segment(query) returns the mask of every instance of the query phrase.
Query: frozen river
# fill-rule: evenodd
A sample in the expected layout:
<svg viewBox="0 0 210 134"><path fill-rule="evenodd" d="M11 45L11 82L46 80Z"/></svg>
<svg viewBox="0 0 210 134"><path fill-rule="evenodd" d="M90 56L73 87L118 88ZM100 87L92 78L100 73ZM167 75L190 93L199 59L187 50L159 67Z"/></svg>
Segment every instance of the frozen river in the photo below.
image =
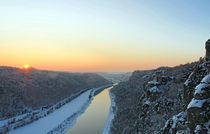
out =
<svg viewBox="0 0 210 134"><path fill-rule="evenodd" d="M113 88L113 86L110 87L105 89L102 92L95 96L93 100L89 106L86 110L77 120L74 126L67 131L66 134L102 134L107 121L110 109L111 101L110 102L109 90Z"/></svg>

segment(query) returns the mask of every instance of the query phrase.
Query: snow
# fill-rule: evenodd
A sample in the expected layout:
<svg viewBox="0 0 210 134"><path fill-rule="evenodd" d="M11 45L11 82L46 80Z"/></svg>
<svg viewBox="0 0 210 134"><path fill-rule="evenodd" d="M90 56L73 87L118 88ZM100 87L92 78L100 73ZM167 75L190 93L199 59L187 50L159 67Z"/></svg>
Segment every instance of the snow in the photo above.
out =
<svg viewBox="0 0 210 134"><path fill-rule="evenodd" d="M155 80L152 81L149 81L148 84L153 85L158 85L160 83Z"/></svg>
<svg viewBox="0 0 210 134"><path fill-rule="evenodd" d="M159 88L156 86L153 87L148 90L151 92L160 92Z"/></svg>
<svg viewBox="0 0 210 134"><path fill-rule="evenodd" d="M207 129L208 129L208 133L210 133L210 128L209 130L210 126L210 120L204 124Z"/></svg>
<svg viewBox="0 0 210 134"><path fill-rule="evenodd" d="M146 75L141 78L145 79L149 77L149 76L150 75Z"/></svg>
<svg viewBox="0 0 210 134"><path fill-rule="evenodd" d="M210 84L210 74L209 74L203 78L201 82L203 83Z"/></svg>
<svg viewBox="0 0 210 134"><path fill-rule="evenodd" d="M178 134L190 134L189 130L188 129L186 130L179 130L175 133Z"/></svg>
<svg viewBox="0 0 210 134"><path fill-rule="evenodd" d="M146 100L147 101L143 104L146 105L144 104L149 105L152 103L150 101Z"/></svg>
<svg viewBox="0 0 210 134"><path fill-rule="evenodd" d="M172 117L172 119L167 120L167 123L166 121L164 128L162 129L166 129L171 128L169 129L169 133L170 133L174 132L172 131L175 130L181 126L184 126L185 124L185 120L187 116L187 111L186 111L179 113L179 114ZM188 131L179 131L175 134L190 134L186 132Z"/></svg>
<svg viewBox="0 0 210 134"><path fill-rule="evenodd" d="M197 94L201 94L205 92L205 91L201 89L203 89L207 87L208 87L208 85L204 83L199 84L198 86L196 86L194 95Z"/></svg>
<svg viewBox="0 0 210 134"><path fill-rule="evenodd" d="M180 123L185 121L184 117L186 116L186 112L182 112L177 115L173 116L172 120L173 120L172 128L176 128L176 126L178 123L179 121Z"/></svg>
<svg viewBox="0 0 210 134"><path fill-rule="evenodd" d="M188 86L191 81L190 81L188 78L184 84L186 86Z"/></svg>
<svg viewBox="0 0 210 134"><path fill-rule="evenodd" d="M65 132L68 129L72 127L75 123L77 119L88 107L93 99L95 92L95 91L99 90L103 88L104 89L107 87L112 86L112 84L108 84L97 88L94 88L83 93L79 96L68 103L62 106L61 108L57 109L53 112L45 117L38 119L40 120L35 121L32 123L16 129L11 131L9 134L34 134L45 134L49 132L54 134L56 133L60 134ZM60 102L57 103L60 103L64 102L67 100L65 99ZM90 97L91 95L91 99Z"/></svg>
<svg viewBox="0 0 210 134"><path fill-rule="evenodd" d="M184 84L186 86L188 86L191 81L190 79L194 73L192 72Z"/></svg>
<svg viewBox="0 0 210 134"><path fill-rule="evenodd" d="M117 107L116 106L114 99L115 101L115 98L114 93L113 95L109 89L110 100L111 98L111 103L109 115L104 129L103 132L103 134L109 134L110 129L112 124L112 119L113 121L115 114L115 110L113 109Z"/></svg>
<svg viewBox="0 0 210 134"><path fill-rule="evenodd" d="M16 121L22 119L26 117L28 113L27 113L25 114L24 114L14 117L4 120L0 121L0 127L4 126L5 125L9 122L10 122L15 119Z"/></svg>
<svg viewBox="0 0 210 134"><path fill-rule="evenodd" d="M45 134L52 130L54 128L55 128L66 119L70 116L75 114L76 113L81 110L81 109L88 100L89 102L89 96L91 92L91 90L89 90L87 91L76 98L59 109L55 110L54 112L43 118L39 119L39 120L27 125L17 129L11 131L9 134Z"/></svg>
<svg viewBox="0 0 210 134"><path fill-rule="evenodd" d="M206 99L202 100L197 100L193 98L189 104L187 108L188 109L192 107L196 107L201 108L203 105L205 101L206 103Z"/></svg>
<svg viewBox="0 0 210 134"><path fill-rule="evenodd" d="M196 130L202 130L202 129L201 125L197 125L196 128Z"/></svg>

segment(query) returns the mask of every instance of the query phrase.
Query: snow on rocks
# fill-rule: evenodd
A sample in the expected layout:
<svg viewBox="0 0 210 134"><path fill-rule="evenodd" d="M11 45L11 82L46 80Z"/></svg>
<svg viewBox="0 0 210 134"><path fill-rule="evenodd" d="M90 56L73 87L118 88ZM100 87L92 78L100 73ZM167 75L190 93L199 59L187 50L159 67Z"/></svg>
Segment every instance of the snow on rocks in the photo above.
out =
<svg viewBox="0 0 210 134"><path fill-rule="evenodd" d="M194 95L197 94L201 94L205 92L205 91L201 89L203 89L207 87L208 87L208 85L204 83L199 84L198 86L196 86Z"/></svg>
<svg viewBox="0 0 210 134"><path fill-rule="evenodd" d="M205 126L201 125L197 125L194 132L196 134L207 134L208 131Z"/></svg>
<svg viewBox="0 0 210 134"><path fill-rule="evenodd" d="M147 100L143 103L143 107L144 105L148 106L152 104L151 103L149 100Z"/></svg>
<svg viewBox="0 0 210 134"><path fill-rule="evenodd" d="M193 98L189 104L187 108L187 109L195 107L200 108L202 108L203 104L206 102L206 99L202 100L197 100Z"/></svg>
<svg viewBox="0 0 210 134"><path fill-rule="evenodd" d="M188 122L188 126L190 129L192 134L193 132L196 134L207 133L208 130L209 132L209 126L206 127L204 124L209 121L210 96L209 90L210 88L210 74L208 74L202 79L200 84L195 87L194 97L190 102L187 107Z"/></svg>
<svg viewBox="0 0 210 134"><path fill-rule="evenodd" d="M188 84L192 82L190 78L195 74L192 72L189 77L184 84L186 86L190 85Z"/></svg>
<svg viewBox="0 0 210 134"><path fill-rule="evenodd" d="M155 80L151 80L153 81L149 81L148 84L149 85L153 85L154 86L160 84L160 83Z"/></svg>
<svg viewBox="0 0 210 134"><path fill-rule="evenodd" d="M209 88L210 90L210 85L205 83L203 83L199 84L198 86L196 86L194 94L194 98L197 99L206 99L210 98L210 93Z"/></svg>
<svg viewBox="0 0 210 134"><path fill-rule="evenodd" d="M163 129L163 133L165 134L168 133L172 134L176 132L176 130L180 129L180 130L184 129L186 126L185 121L187 117L187 112L185 111L186 112L182 112L177 115L173 116L171 119L167 120L167 121ZM181 131L179 133L181 134Z"/></svg>
<svg viewBox="0 0 210 134"><path fill-rule="evenodd" d="M155 86L151 88L150 87L149 91L155 93L160 93L161 92L159 88L156 86Z"/></svg>
<svg viewBox="0 0 210 134"><path fill-rule="evenodd" d="M145 79L149 78L149 75L146 75L141 78Z"/></svg>
<svg viewBox="0 0 210 134"><path fill-rule="evenodd" d="M175 128L177 125L177 123L181 123L181 125L184 123L185 119L184 119L186 116L186 112L180 112L182 113L177 114L179 115L173 116L172 120L173 120L172 128Z"/></svg>
<svg viewBox="0 0 210 134"><path fill-rule="evenodd" d="M201 82L203 83L210 84L210 74L209 74L203 78Z"/></svg>

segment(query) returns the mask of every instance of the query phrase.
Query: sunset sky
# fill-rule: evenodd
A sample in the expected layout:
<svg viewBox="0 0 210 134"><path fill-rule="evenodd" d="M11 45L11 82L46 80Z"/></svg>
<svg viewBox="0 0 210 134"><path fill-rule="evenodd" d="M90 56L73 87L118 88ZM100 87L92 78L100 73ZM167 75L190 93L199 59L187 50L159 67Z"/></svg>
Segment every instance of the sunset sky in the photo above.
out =
<svg viewBox="0 0 210 134"><path fill-rule="evenodd" d="M130 0L0 0L0 66L7 66L22 67L27 64L39 69L43 69L65 71L131 71L139 69L150 69L162 66L173 66L197 60L205 55L204 44L207 39L210 38L210 0Z"/></svg>

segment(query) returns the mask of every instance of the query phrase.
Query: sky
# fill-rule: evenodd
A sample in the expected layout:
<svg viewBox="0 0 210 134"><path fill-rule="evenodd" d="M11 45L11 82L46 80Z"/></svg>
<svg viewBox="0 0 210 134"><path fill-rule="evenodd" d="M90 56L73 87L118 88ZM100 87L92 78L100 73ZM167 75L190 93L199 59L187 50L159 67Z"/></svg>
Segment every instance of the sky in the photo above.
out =
<svg viewBox="0 0 210 134"><path fill-rule="evenodd" d="M191 62L197 60L205 55L205 42L210 36L210 0L128 0L0 0L0 66L5 66L22 67L26 64L39 69L55 70L62 71L85 72L108 71L127 71L151 69L163 66L174 66Z"/></svg>

